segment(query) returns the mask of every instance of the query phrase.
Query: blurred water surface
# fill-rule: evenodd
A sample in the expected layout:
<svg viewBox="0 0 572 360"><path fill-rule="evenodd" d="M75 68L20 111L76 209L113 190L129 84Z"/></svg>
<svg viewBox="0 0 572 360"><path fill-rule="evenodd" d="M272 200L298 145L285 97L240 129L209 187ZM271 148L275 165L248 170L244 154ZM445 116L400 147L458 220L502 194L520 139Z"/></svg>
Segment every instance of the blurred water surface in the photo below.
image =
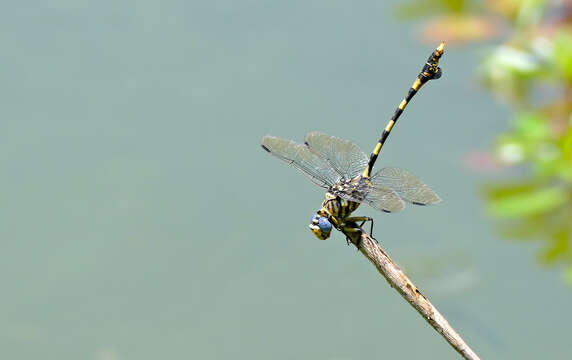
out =
<svg viewBox="0 0 572 360"><path fill-rule="evenodd" d="M0 280L2 284L0 335L0 352L5 359L82 359L111 360L173 358L210 359L311 359L416 358L457 359L457 355L377 274L372 266L337 234L329 241L318 242L306 227L312 213L319 207L324 193L298 173L260 150L260 137L266 133L300 140L312 129L354 140L369 153L384 125L434 46L420 45L410 24L396 22L392 13L397 2L278 1L236 1L92 2L88 1L12 2L1 4L3 57L0 150L2 181ZM552 270L540 268L530 260L535 248L510 244L495 237L475 192L481 179L460 166L464 153L487 145L494 134L505 128L506 110L476 87L472 74L482 48L449 48L441 63L445 76L423 88L399 122L383 150L379 165L406 167L429 183L445 200L436 207L409 207L403 213L387 215L362 207L359 212L376 217L376 236L418 285L484 359L561 359L569 355L568 336L572 330L569 292Z"/></svg>

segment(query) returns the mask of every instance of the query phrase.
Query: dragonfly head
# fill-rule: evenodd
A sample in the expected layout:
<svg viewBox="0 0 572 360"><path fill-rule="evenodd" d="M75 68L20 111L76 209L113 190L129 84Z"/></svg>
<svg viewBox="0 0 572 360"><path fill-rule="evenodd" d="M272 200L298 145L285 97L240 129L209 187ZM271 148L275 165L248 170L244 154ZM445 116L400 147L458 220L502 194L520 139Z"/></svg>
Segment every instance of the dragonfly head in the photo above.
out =
<svg viewBox="0 0 572 360"><path fill-rule="evenodd" d="M329 220L327 216L321 215L319 211L317 214L314 214L309 225L310 229L317 238L321 240L326 240L331 235L332 225Z"/></svg>

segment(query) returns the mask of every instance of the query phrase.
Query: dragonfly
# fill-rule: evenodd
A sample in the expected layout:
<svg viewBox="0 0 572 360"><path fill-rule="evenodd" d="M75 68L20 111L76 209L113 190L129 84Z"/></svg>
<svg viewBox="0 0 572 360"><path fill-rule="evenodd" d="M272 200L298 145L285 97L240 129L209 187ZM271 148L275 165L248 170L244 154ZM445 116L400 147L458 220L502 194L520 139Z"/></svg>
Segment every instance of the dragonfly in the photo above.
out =
<svg viewBox="0 0 572 360"><path fill-rule="evenodd" d="M431 54L409 90L407 95L398 106L382 133L369 157L355 143L317 131L307 133L303 143L268 135L263 137L261 145L264 150L299 170L318 186L327 190L320 209L312 216L309 228L318 239L325 240L329 238L334 227L349 237L350 233L362 230L365 223L370 222L370 236L373 231L373 218L363 216L352 216L353 212L364 202L373 208L388 213L401 211L407 203L418 205L426 205L438 203L441 199L432 189L416 176L406 170L393 167L385 167L372 174L373 167L387 138L404 109L421 87L430 80L441 78L442 72L438 65L440 59L444 52L444 45L443 41Z"/></svg>

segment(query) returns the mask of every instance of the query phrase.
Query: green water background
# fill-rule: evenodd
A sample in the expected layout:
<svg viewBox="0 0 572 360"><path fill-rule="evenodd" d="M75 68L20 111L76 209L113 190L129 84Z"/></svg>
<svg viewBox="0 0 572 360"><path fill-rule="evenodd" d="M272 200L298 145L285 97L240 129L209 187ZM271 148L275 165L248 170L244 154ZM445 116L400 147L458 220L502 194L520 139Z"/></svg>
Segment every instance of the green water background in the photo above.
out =
<svg viewBox="0 0 572 360"><path fill-rule="evenodd" d="M157 2L25 1L0 5L2 64L0 154L2 169L0 281L0 356L5 359L93 359L97 360L160 359L457 359L456 354L338 233L330 241L316 241L306 225L321 202L324 193L301 175L263 152L258 144L265 133L300 140L307 131L319 130L352 140L369 152L434 45L419 44L416 24L396 22L393 12L397 2L296 1L284 2L254 1L171 1ZM494 134L506 128L508 109L480 90L473 76L484 47L449 48L442 61L443 78L424 87L400 120L384 148L377 166L398 166L411 170L434 188L445 201L435 207L409 207L403 213L387 215L362 207L358 213L376 217L376 237L483 359L560 359L570 357L571 293L558 278L559 270L539 267L534 260L535 245L513 244L497 237L477 195L477 185L487 179L462 167L463 157L473 149L488 147Z"/></svg>

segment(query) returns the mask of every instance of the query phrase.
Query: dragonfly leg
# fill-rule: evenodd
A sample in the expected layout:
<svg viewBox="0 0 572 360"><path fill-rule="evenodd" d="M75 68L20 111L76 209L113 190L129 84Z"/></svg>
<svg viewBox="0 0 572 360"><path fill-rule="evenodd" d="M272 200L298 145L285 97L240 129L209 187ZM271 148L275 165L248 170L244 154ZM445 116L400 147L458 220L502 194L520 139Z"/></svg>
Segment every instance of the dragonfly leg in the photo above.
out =
<svg viewBox="0 0 572 360"><path fill-rule="evenodd" d="M350 234L353 233L360 233L358 239L358 241L356 245L356 248L359 252L359 241L361 241L361 235L362 231L361 226L354 222L349 221L351 222L344 222L344 226L341 230L346 236L346 241L348 246L350 245L351 239Z"/></svg>
<svg viewBox="0 0 572 360"><path fill-rule="evenodd" d="M341 230L342 227L342 223L337 217L333 216L329 216L329 220L336 229Z"/></svg>
<svg viewBox="0 0 572 360"><path fill-rule="evenodd" d="M346 241L349 246L350 242L350 238L347 233L347 232L351 232L360 231L360 229L357 229L357 224L353 223L350 226L346 221L342 222L341 220L334 216L329 216L329 219L333 226L340 231L346 235Z"/></svg>
<svg viewBox="0 0 572 360"><path fill-rule="evenodd" d="M369 235L372 236L373 236L373 222L374 224L373 218L369 217L365 217L361 216L363 217L350 217L345 219L346 223L347 222L361 223L358 226L361 228L366 222L370 222L370 230Z"/></svg>

